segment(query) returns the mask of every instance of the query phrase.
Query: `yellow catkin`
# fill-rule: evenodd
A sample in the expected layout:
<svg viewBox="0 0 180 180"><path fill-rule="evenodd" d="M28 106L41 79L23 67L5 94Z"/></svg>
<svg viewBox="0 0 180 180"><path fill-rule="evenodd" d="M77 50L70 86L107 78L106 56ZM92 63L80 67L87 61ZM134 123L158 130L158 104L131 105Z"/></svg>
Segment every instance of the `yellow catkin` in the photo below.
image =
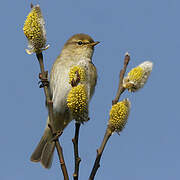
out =
<svg viewBox="0 0 180 180"><path fill-rule="evenodd" d="M111 109L109 115L110 113L109 123L108 123L112 128L114 131L118 132L122 131L126 124L128 117L130 109L130 101L128 99L124 99L123 101L116 103L118 104L113 105Z"/></svg>
<svg viewBox="0 0 180 180"><path fill-rule="evenodd" d="M71 84L73 79L75 82L77 79L77 73L78 73L80 78L80 82L81 82L85 81L86 77L85 73L85 69L79 66L74 66L70 69L69 74L69 83Z"/></svg>
<svg viewBox="0 0 180 180"><path fill-rule="evenodd" d="M127 89L131 92L134 92L138 90L143 87L147 80L152 70L153 64L153 63L149 61L146 61L142 63L138 66L134 68L128 73L127 78L126 76L123 80L123 87Z"/></svg>
<svg viewBox="0 0 180 180"><path fill-rule="evenodd" d="M137 68L133 68L128 74L129 80L132 81L138 82L141 81L141 80L143 76L143 69L140 67L135 67Z"/></svg>
<svg viewBox="0 0 180 180"><path fill-rule="evenodd" d="M86 89L85 85L80 84L80 85L73 87L70 91L67 97L67 105L70 110L71 111L73 115L75 120L78 121L82 121L80 122L87 121L88 119L88 101Z"/></svg>
<svg viewBox="0 0 180 180"><path fill-rule="evenodd" d="M35 5L37 6L33 6L30 13L28 15L26 20L25 21L23 29L24 33L28 40L28 45L30 49L31 50L27 50L27 53L32 54L30 53L36 52L40 52L48 48L49 47L44 45L46 45L46 34L44 25L44 21L39 5Z"/></svg>

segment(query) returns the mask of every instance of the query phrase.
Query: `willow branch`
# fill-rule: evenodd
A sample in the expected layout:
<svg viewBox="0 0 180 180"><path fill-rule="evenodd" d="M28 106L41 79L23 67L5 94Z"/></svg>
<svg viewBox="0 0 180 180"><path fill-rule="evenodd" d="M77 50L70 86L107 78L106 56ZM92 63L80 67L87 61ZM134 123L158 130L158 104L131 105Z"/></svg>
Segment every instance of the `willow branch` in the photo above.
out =
<svg viewBox="0 0 180 180"><path fill-rule="evenodd" d="M102 142L100 147L97 151L96 160L95 160L93 168L89 177L89 180L94 180L94 178L98 169L100 166L100 162L102 154L107 143L109 139L112 134L112 131L108 128L107 128Z"/></svg>
<svg viewBox="0 0 180 180"><path fill-rule="evenodd" d="M48 76L48 72L44 70L43 55L42 53L40 53L36 54L36 55L39 62L41 72L39 76L40 80L41 78L41 83L40 87L43 87L46 99L48 109L48 113L50 122L49 126L53 136L53 140L55 141L55 144L59 159L61 167L62 172L65 180L69 180L69 179L68 175L67 170L64 159L62 148L59 141L59 137L62 133L62 132L58 134L55 129L53 121L53 103L51 99L49 90L48 86L49 86Z"/></svg>
<svg viewBox="0 0 180 180"><path fill-rule="evenodd" d="M81 124L77 122L75 124L75 135L73 139L72 140L74 148L74 157L75 167L73 175L74 180L78 180L79 172L79 166L81 159L79 156L78 147L79 133L80 126Z"/></svg>
<svg viewBox="0 0 180 180"><path fill-rule="evenodd" d="M94 180L94 178L98 169L100 166L100 161L105 147L108 141L112 134L113 131L114 133L114 129L112 127L108 126L105 133L103 140L100 147L97 151L96 160L95 160L93 168L89 177L89 180ZM116 98L112 101L112 105L116 104L118 102L121 95L125 90L125 88L123 86L123 80L128 64L130 60L130 56L127 52L125 55L124 61L124 65L120 72L119 79L119 83L118 90L115 97Z"/></svg>
<svg viewBox="0 0 180 180"><path fill-rule="evenodd" d="M123 80L127 67L130 60L130 56L127 52L125 55L124 61L124 65L122 70L121 68L119 79L119 84L117 93L114 100L112 101L112 105L116 104L118 102L121 95L125 90L125 88L123 86Z"/></svg>
<svg viewBox="0 0 180 180"><path fill-rule="evenodd" d="M78 147L79 134L80 126L81 124L77 122L75 122L75 134L73 139L72 140L74 148L74 163L75 163L73 176L74 180L78 180L79 174L79 166L81 159L79 156ZM78 71L75 72L77 77L76 79L73 78L71 82L71 86L73 87L77 86L80 81L80 76Z"/></svg>

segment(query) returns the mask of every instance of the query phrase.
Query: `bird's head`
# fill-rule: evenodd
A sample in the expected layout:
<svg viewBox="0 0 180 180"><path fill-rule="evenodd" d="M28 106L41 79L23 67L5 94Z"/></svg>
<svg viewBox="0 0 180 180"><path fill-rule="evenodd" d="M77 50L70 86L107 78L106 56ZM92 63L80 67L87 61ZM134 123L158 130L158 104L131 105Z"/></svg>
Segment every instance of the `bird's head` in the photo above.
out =
<svg viewBox="0 0 180 180"><path fill-rule="evenodd" d="M85 34L76 34L72 36L65 44L63 48L64 53L70 53L72 56L76 57L80 57L91 58L93 54L94 48L94 46L98 44L99 42L97 41L96 43L89 35Z"/></svg>

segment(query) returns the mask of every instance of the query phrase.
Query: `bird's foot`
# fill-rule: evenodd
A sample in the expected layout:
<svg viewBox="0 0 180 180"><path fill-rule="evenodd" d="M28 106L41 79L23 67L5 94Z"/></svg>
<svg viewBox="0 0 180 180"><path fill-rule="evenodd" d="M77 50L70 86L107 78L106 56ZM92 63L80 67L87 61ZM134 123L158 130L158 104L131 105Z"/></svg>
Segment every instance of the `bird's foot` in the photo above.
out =
<svg viewBox="0 0 180 180"><path fill-rule="evenodd" d="M49 86L48 75L48 71L45 72L45 77L43 77L42 73L39 73L39 77L40 81L38 82L39 86L39 88L42 88L46 86L48 87Z"/></svg>

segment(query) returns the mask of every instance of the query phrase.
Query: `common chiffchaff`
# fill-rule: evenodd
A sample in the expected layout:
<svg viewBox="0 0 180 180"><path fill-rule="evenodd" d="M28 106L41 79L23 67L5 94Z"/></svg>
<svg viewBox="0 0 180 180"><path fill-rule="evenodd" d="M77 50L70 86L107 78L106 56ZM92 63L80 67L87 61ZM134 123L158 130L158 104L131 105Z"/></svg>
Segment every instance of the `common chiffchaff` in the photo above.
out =
<svg viewBox="0 0 180 180"><path fill-rule="evenodd" d="M68 74L72 66L77 66L79 65L86 69L87 73L87 79L85 83L87 88L88 102L91 98L94 92L95 87L97 79L97 74L96 69L92 62L92 58L94 50L94 46L100 42L95 42L89 35L83 34L76 34L69 39L65 44L60 54L57 58L52 67L50 78L50 90L52 98L53 104L53 118L54 124L56 131L63 130L73 119L72 115L69 110L67 106L67 96L72 87L69 83L69 76ZM46 127L43 135L39 143L36 148L31 157L31 161L36 162L40 162L46 168L51 168L53 154L55 147L54 141L51 141L52 137L51 131L48 126L49 120L48 117Z"/></svg>

